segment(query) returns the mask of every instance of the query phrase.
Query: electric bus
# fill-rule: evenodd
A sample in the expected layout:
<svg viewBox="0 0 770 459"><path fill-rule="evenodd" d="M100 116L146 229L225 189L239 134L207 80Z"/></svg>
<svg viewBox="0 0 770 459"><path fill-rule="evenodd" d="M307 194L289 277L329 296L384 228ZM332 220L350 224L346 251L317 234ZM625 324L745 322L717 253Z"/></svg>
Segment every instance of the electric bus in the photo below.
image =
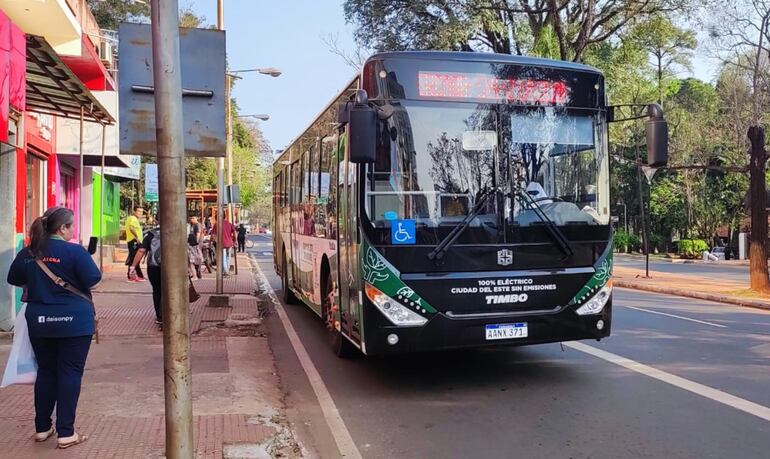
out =
<svg viewBox="0 0 770 459"><path fill-rule="evenodd" d="M319 315L329 331L333 351L342 356L356 350L373 355L483 346L520 345L609 337L612 319L612 232L610 218L608 127L621 108L608 106L603 73L588 65L537 58L483 53L414 51L373 54L359 73L275 161L273 171L274 265L283 282L283 301L304 303ZM629 107L646 120L647 164L655 168L667 163L667 126L659 105Z"/></svg>

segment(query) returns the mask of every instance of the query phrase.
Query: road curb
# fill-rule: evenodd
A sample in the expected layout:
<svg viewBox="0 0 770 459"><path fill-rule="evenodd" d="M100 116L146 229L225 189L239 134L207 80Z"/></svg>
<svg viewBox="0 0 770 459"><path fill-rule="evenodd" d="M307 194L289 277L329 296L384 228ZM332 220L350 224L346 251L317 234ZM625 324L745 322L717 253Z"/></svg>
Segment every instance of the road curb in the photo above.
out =
<svg viewBox="0 0 770 459"><path fill-rule="evenodd" d="M632 289L672 295L730 304L736 305L744 307L749 307L766 310L770 310L770 303L748 299L711 294L688 290L648 285L631 281L617 279L613 279L613 285L616 287Z"/></svg>

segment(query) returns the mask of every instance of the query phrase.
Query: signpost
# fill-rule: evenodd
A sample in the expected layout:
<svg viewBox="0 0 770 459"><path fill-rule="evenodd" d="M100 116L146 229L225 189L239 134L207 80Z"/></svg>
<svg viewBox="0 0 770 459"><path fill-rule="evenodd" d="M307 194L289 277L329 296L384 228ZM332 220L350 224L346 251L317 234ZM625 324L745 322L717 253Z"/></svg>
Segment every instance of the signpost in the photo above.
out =
<svg viewBox="0 0 770 459"><path fill-rule="evenodd" d="M179 35L178 22L178 4L176 0L153 0L151 9L152 17L152 55L155 61L153 72L155 117L158 165L147 169L159 171L161 180L148 180L149 185L155 184L157 194L161 190L164 197L160 217L163 235L161 275L164 287L162 293L163 308L164 384L166 427L166 458L192 458L194 453L192 421L192 378L190 368L190 336L188 308L186 239L182 236L185 232L184 161L184 140L182 114Z"/></svg>
<svg viewBox="0 0 770 459"><path fill-rule="evenodd" d="M158 172L158 168L157 164L145 164L145 202L158 202L159 198Z"/></svg>

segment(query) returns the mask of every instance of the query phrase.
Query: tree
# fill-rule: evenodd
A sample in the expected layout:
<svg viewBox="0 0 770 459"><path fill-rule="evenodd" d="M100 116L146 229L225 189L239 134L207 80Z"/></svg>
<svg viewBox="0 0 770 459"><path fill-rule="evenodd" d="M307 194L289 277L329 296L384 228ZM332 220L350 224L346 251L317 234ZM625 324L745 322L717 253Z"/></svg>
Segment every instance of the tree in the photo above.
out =
<svg viewBox="0 0 770 459"><path fill-rule="evenodd" d="M508 54L529 54L534 49L542 49L542 41L553 42L558 50L558 58L565 60L582 61L585 53L590 47L622 34L633 24L656 14L682 10L688 7L692 0L414 0L410 2L386 0L346 0L343 4L346 20L358 26L355 35L358 42L379 50L433 49L475 51L489 51Z"/></svg>
<svg viewBox="0 0 770 459"><path fill-rule="evenodd" d="M764 0L720 0L712 4L714 21L710 23L710 33L716 46L720 47L720 55L725 65L744 70L750 82L749 87L750 105L735 107L748 115L749 163L751 208L750 282L752 290L770 294L770 279L768 275L767 249L768 227L766 205L766 171L767 153L765 147L765 108L770 97L768 54L770 11L770 3Z"/></svg>
<svg viewBox="0 0 770 459"><path fill-rule="evenodd" d="M138 1L134 0L87 0L88 5L98 24L101 29L112 30L117 30L121 22L132 21L144 21L149 20L150 12L149 2Z"/></svg>
<svg viewBox="0 0 770 459"><path fill-rule="evenodd" d="M664 77L677 67L690 69L691 51L695 49L697 43L694 31L678 28L670 19L659 13L654 15L634 28L633 35L643 49L650 53L654 60L657 79L658 95L658 103L662 105L664 88L663 83Z"/></svg>

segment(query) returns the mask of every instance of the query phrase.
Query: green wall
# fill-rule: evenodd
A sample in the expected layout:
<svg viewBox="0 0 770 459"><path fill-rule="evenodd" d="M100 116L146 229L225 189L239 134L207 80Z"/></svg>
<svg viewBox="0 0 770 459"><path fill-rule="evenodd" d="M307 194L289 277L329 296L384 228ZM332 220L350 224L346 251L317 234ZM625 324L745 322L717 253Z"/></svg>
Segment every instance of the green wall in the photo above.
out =
<svg viewBox="0 0 770 459"><path fill-rule="evenodd" d="M94 171L93 176L92 226L92 231L93 235L103 238L105 244L117 244L120 231L120 184L112 182L108 180L104 179L105 193L103 218L104 220L104 233L100 230L101 221L99 213L101 196L101 176Z"/></svg>

